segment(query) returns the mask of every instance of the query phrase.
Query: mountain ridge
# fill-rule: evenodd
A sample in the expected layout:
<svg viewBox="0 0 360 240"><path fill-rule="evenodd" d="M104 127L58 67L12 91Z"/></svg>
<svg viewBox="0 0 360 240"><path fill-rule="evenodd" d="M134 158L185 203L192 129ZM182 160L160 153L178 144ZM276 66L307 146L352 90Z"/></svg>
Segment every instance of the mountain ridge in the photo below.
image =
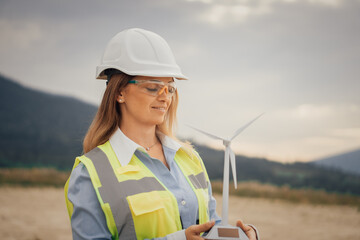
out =
<svg viewBox="0 0 360 240"><path fill-rule="evenodd" d="M40 91L29 89L1 75L0 76L0 168L39 167L51 167L61 170L70 170L74 162L75 157L82 154L82 140L98 108L74 98L44 93ZM286 185L296 188L306 188L323 189L330 192L336 192L360 195L360 177L351 175L332 169L324 169L313 164L303 163L297 163L285 164L261 158L252 158L236 154L237 176L239 181L255 181L280 185ZM210 178L222 180L223 170L223 151L213 149L194 143L195 148L203 159Z"/></svg>
<svg viewBox="0 0 360 240"><path fill-rule="evenodd" d="M51 166L60 169L69 169L69 163L73 161L74 156L81 154L82 150L81 145L82 139L96 110L96 107L71 97L60 96L52 94L45 93L41 91L27 88L0 75L0 135L2 136L0 140L0 166L20 166L26 167L37 166ZM55 161L48 161L53 158ZM71 117L67 115L71 112ZM67 159L71 157L71 161Z"/></svg>
<svg viewBox="0 0 360 240"><path fill-rule="evenodd" d="M338 169L344 172L360 175L360 148L359 148L349 151L317 159L311 162L312 163L318 166L322 166L322 167Z"/></svg>

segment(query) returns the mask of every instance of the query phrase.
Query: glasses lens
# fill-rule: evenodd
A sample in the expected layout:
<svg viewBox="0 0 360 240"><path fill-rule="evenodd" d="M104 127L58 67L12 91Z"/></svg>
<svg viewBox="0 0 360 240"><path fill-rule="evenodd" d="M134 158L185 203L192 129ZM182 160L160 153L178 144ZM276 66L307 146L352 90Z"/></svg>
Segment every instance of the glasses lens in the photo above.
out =
<svg viewBox="0 0 360 240"><path fill-rule="evenodd" d="M138 87L144 92L148 94L153 96L157 96L163 93L163 89L165 86L169 90L164 92L168 92L167 95L168 97L172 97L176 90L176 87L175 82L171 82L167 84L164 83L160 81L149 80L147 81L139 82Z"/></svg>
<svg viewBox="0 0 360 240"><path fill-rule="evenodd" d="M175 93L176 89L176 87L175 82L170 82L168 85L168 92L172 95Z"/></svg>
<svg viewBox="0 0 360 240"><path fill-rule="evenodd" d="M139 88L143 91L151 95L156 96L157 96L159 91L164 87L164 85L160 83L150 82L145 82L141 84L139 84Z"/></svg>

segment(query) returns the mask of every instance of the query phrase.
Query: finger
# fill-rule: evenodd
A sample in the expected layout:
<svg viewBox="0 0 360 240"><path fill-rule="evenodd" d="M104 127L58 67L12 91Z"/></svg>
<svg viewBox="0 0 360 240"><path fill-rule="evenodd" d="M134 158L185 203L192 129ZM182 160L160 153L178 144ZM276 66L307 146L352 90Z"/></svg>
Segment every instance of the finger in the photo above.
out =
<svg viewBox="0 0 360 240"><path fill-rule="evenodd" d="M238 227L239 227L245 232L251 229L250 228L250 227L246 225L241 221L243 220L237 220L236 225Z"/></svg>
<svg viewBox="0 0 360 240"><path fill-rule="evenodd" d="M248 237L249 239L250 240L257 239L256 237L256 233L254 229L253 228L249 226L244 224L241 220L238 220L236 223L237 227L240 227Z"/></svg>
<svg viewBox="0 0 360 240"><path fill-rule="evenodd" d="M196 233L200 234L201 232L205 232L209 230L210 228L214 226L215 222L216 221L209 221L211 222L207 222L203 224L197 225L196 226L195 230L196 228Z"/></svg>
<svg viewBox="0 0 360 240"><path fill-rule="evenodd" d="M215 221L211 221L203 224L197 225L193 225L189 227L185 230L186 239L189 240L198 240L203 239L200 235L200 233L204 232L210 229L215 223Z"/></svg>

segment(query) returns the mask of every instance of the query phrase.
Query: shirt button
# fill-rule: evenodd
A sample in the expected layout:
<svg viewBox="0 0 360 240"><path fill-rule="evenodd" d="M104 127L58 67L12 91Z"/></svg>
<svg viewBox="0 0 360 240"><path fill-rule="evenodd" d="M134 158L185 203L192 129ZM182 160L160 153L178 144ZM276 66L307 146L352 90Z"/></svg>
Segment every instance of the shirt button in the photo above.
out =
<svg viewBox="0 0 360 240"><path fill-rule="evenodd" d="M186 202L185 200L182 200L181 203L183 206L187 203Z"/></svg>

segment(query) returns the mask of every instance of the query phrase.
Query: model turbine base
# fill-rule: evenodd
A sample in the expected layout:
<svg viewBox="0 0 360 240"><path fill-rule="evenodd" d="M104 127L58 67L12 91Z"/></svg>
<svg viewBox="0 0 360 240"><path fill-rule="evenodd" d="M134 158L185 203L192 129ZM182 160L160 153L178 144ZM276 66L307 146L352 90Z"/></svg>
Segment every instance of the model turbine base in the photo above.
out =
<svg viewBox="0 0 360 240"><path fill-rule="evenodd" d="M249 240L249 239L246 235L239 227L229 226L216 225L205 235L203 235L204 239L211 240Z"/></svg>

